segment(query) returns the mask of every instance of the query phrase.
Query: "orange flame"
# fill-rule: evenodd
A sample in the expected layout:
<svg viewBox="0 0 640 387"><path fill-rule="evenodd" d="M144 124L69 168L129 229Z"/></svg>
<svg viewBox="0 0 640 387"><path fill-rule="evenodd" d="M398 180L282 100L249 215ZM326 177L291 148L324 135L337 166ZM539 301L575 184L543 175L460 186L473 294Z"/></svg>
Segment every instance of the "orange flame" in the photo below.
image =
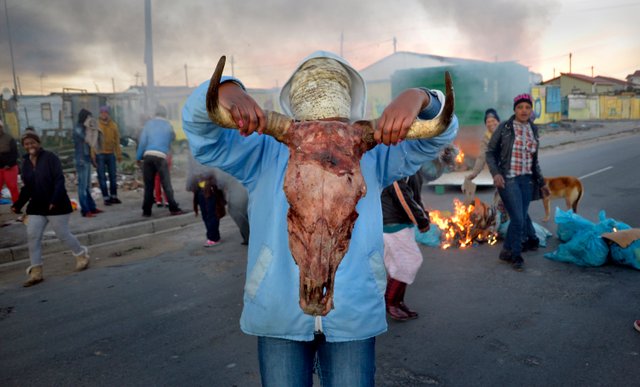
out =
<svg viewBox="0 0 640 387"><path fill-rule="evenodd" d="M455 163L459 165L463 163L464 161L465 156L461 149L455 159Z"/></svg>
<svg viewBox="0 0 640 387"><path fill-rule="evenodd" d="M452 246L463 248L469 246L475 241L482 242L486 242L493 246L497 241L497 234L493 229L491 222L495 219L487 210L487 206L477 199L474 204L465 205L458 199L453 199L454 210L453 214L433 210L429 211L430 220L431 224L436 225L442 232L441 240L442 238L441 248L446 249Z"/></svg>

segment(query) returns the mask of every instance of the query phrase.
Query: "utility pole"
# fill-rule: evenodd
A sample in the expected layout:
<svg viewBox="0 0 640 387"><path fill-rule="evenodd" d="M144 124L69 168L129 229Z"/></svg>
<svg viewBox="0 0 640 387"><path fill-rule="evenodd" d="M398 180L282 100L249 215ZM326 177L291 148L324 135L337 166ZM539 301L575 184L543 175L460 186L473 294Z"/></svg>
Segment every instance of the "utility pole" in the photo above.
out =
<svg viewBox="0 0 640 387"><path fill-rule="evenodd" d="M569 72L571 75L572 71L572 53L569 53Z"/></svg>
<svg viewBox="0 0 640 387"><path fill-rule="evenodd" d="M343 54L344 35L343 31L341 32L340 41L340 57L344 57Z"/></svg>
<svg viewBox="0 0 640 387"><path fill-rule="evenodd" d="M232 54L231 59L231 76L234 77L235 77L234 70L234 58Z"/></svg>
<svg viewBox="0 0 640 387"><path fill-rule="evenodd" d="M113 77L112 78L112 90L114 94L116 91L115 85L115 81Z"/></svg>
<svg viewBox="0 0 640 387"><path fill-rule="evenodd" d="M393 53L395 54L397 50L397 40L395 36L393 38Z"/></svg>
<svg viewBox="0 0 640 387"><path fill-rule="evenodd" d="M594 66L591 66L591 76L593 79L594 75Z"/></svg>
<svg viewBox="0 0 640 387"><path fill-rule="evenodd" d="M147 68L147 107L150 108L155 104L154 81L153 51L152 27L151 0L145 0L145 55L144 57Z"/></svg>
<svg viewBox="0 0 640 387"><path fill-rule="evenodd" d="M189 87L188 76L188 68L187 64L184 65L185 79L185 83L186 87Z"/></svg>
<svg viewBox="0 0 640 387"><path fill-rule="evenodd" d="M5 0L4 4L5 12L6 23L8 36L10 52L11 61L13 77L14 89L14 96L17 100L18 88L16 74L15 70L14 57L12 43L11 31L10 27L9 16L7 6L7 0Z"/></svg>

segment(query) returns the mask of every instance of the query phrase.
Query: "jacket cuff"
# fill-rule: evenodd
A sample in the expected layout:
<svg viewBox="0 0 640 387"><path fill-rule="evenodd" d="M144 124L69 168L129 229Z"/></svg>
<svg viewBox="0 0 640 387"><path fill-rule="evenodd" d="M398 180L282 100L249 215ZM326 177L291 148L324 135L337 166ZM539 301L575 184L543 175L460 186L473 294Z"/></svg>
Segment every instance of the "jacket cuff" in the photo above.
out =
<svg viewBox="0 0 640 387"><path fill-rule="evenodd" d="M444 106L445 96L441 91L437 90L431 90L427 88L423 87L418 87L427 93L430 97L430 101L428 105L419 113L418 118L425 120L430 120L436 118L441 112Z"/></svg>

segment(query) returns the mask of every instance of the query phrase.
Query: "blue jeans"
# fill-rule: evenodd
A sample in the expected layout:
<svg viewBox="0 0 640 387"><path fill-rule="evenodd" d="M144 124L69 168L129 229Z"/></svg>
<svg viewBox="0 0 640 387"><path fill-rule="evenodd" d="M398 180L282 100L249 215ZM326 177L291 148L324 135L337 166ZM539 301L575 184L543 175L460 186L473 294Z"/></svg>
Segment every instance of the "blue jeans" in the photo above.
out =
<svg viewBox="0 0 640 387"><path fill-rule="evenodd" d="M315 340L307 342L258 336L258 353L262 385L266 387L293 387L312 386L314 368L323 387L342 386L354 387L359 386L365 387L374 386L375 364L375 338L354 341L330 343L326 341L324 335L316 333Z"/></svg>
<svg viewBox="0 0 640 387"><path fill-rule="evenodd" d="M537 237L531 220L528 214L528 210L533 194L533 183L531 175L522 175L512 178L505 178L505 189L498 189L499 194L509 215L509 225L507 231L507 235L504 244L505 249L511 251L513 256L519 256L522 251L522 242L528 239Z"/></svg>
<svg viewBox="0 0 640 387"><path fill-rule="evenodd" d="M117 185L116 162L116 158L114 154L96 154L97 170L97 176L101 191L104 199L117 198ZM106 172L109 176L109 190L107 186Z"/></svg>
<svg viewBox="0 0 640 387"><path fill-rule="evenodd" d="M216 242L220 240L219 224L219 220L216 214L216 201L217 199L214 193L211 193L209 197L205 197L204 190L198 187L196 191L197 198L202 218L206 228L206 235L208 240Z"/></svg>
<svg viewBox="0 0 640 387"><path fill-rule="evenodd" d="M76 162L76 166L78 182L78 198L82 215L85 215L96 210L96 205L91 195L91 163L87 161Z"/></svg>

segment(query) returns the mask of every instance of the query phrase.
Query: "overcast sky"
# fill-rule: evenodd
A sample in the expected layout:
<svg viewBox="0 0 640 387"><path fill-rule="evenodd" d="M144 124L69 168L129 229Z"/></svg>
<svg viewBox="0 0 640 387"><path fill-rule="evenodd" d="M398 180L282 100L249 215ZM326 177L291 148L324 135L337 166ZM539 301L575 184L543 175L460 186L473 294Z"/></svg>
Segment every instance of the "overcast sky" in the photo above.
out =
<svg viewBox="0 0 640 387"><path fill-rule="evenodd" d="M343 56L359 70L393 53L393 38L397 38L397 50L492 61L514 60L541 74L545 80L569 71L569 53L572 53L572 72L590 75L605 75L622 79L640 68L640 0L530 0L526 2L497 0L199 0L152 0L155 82L160 85L196 85L209 78L220 54L233 57L234 73L250 87L274 87L282 85L300 59L316 49L340 52L343 35ZM59 92L65 87L107 92L122 91L132 85L146 83L146 67L144 61L144 0L0 0L0 88L13 87L5 2L7 7L16 74L24 94ZM229 58L225 73L231 74Z"/></svg>

